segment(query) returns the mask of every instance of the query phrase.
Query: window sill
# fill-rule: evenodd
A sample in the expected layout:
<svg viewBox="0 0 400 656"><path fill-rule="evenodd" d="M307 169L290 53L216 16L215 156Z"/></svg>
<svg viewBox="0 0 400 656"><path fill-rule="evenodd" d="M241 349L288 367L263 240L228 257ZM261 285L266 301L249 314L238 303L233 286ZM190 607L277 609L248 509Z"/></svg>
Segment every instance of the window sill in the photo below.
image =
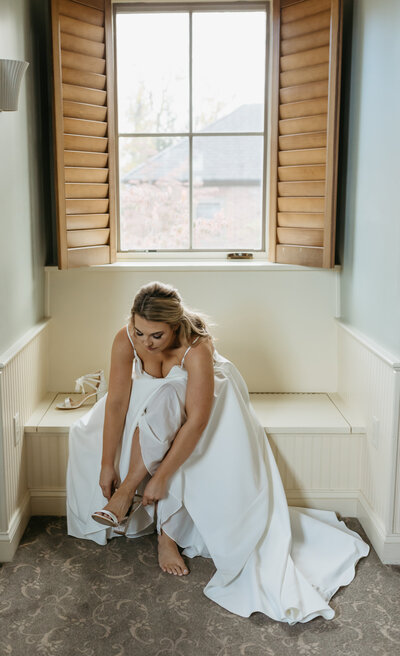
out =
<svg viewBox="0 0 400 656"><path fill-rule="evenodd" d="M316 271L332 271L332 269L326 269L293 265L282 264L278 264L259 259L257 260L234 261L228 260L160 260L122 261L111 264L82 267L78 270L83 270L94 272L100 271L105 272L151 271L156 272L163 271L180 271L203 272L211 271L230 272L234 271L238 272L261 271L269 272L286 271L301 271L305 272ZM45 271L58 271L58 268L54 266L46 266ZM336 264L333 271L341 271L341 266Z"/></svg>

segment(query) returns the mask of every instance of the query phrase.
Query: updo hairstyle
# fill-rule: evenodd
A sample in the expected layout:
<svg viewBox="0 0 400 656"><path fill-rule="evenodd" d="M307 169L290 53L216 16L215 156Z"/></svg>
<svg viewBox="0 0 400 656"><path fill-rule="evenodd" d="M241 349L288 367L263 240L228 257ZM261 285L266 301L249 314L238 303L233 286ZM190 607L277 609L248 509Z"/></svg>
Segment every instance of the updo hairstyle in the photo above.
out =
<svg viewBox="0 0 400 656"><path fill-rule="evenodd" d="M166 323L177 328L177 335L181 343L186 344L191 343L194 337L211 337L211 336L204 318L198 313L188 309L183 305L181 296L177 290L169 285L156 281L143 286L136 294L131 311L132 322L134 325L134 318L135 314L149 321L160 322Z"/></svg>

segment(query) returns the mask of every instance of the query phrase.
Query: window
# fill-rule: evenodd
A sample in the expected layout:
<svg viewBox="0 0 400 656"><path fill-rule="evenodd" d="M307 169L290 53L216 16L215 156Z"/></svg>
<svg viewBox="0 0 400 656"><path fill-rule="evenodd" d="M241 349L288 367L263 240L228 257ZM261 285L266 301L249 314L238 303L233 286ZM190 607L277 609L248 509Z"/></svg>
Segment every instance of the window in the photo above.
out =
<svg viewBox="0 0 400 656"><path fill-rule="evenodd" d="M268 227L268 255L271 262L329 268L334 265L337 163L339 126L341 20L341 0L274 0L264 3L237 3L233 5L183 4L151 6L129 2L116 7L117 34L133 19L126 38L130 50L123 56L118 40L118 106L116 102L112 0L51 0L52 26L56 200L59 268L68 268L113 263L117 255L117 230L116 191L126 197L121 212L120 246L133 261L141 251L201 252L232 250L259 250L261 255L265 246L264 227ZM268 102L270 131L266 152L266 52L271 51L271 92ZM116 113L119 117L119 132L116 137ZM119 151L119 178L115 152ZM269 24L271 47L267 45ZM243 37L251 32L249 43ZM266 192L266 167L269 181Z"/></svg>
<svg viewBox="0 0 400 656"><path fill-rule="evenodd" d="M116 7L115 27L118 122L119 202L119 251L195 251L260 250L265 248L265 209L266 205L265 172L265 117L267 5L242 3L234 6L195 6L163 8L159 6L135 8L135 4Z"/></svg>
<svg viewBox="0 0 400 656"><path fill-rule="evenodd" d="M217 202L199 202L196 206L196 219L216 219L218 214L222 212L222 208L221 203Z"/></svg>

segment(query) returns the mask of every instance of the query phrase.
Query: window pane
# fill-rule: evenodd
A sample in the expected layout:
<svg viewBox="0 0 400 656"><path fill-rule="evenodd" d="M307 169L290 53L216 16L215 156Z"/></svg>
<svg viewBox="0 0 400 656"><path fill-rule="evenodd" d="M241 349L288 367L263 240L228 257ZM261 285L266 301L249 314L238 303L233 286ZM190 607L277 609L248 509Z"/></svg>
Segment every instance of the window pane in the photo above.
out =
<svg viewBox="0 0 400 656"><path fill-rule="evenodd" d="M193 137L193 248L198 249L227 249L231 250L260 249L262 245L262 191L263 169L263 138L256 136L225 136L211 137Z"/></svg>
<svg viewBox="0 0 400 656"><path fill-rule="evenodd" d="M230 12L203 12L193 14L193 123L195 131L205 130L222 132L233 131L263 131L265 79L266 25L266 12ZM233 117L230 123L221 123L218 119L229 114ZM244 110L251 105L254 111L250 112Z"/></svg>
<svg viewBox="0 0 400 656"><path fill-rule="evenodd" d="M119 133L133 133L183 132L188 130L189 106L189 59L188 55L189 41L189 18L187 13L152 13L136 14L119 13L116 22L118 107Z"/></svg>
<svg viewBox="0 0 400 656"><path fill-rule="evenodd" d="M131 138L119 137L120 161L120 250L176 249L189 249L189 188L188 184L189 174L189 143L187 138Z"/></svg>

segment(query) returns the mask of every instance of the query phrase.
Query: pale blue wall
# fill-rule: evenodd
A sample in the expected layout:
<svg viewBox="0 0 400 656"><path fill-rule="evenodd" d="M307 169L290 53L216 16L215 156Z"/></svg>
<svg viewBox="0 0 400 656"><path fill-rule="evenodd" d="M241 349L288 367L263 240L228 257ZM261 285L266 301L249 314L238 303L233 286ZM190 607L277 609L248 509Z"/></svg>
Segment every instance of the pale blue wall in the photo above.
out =
<svg viewBox="0 0 400 656"><path fill-rule="evenodd" d="M356 0L354 4L350 86L349 93L347 162L342 163L347 166L342 255L343 270L341 279L342 319L397 356L400 352L400 0Z"/></svg>
<svg viewBox="0 0 400 656"><path fill-rule="evenodd" d="M43 138L41 131L39 93L41 85L42 65L38 51L41 28L34 31L36 17L31 13L36 9L47 11L47 3L27 0L0 0L0 58L27 60L30 64L22 84L18 112L0 112L0 333L0 354L8 348L44 315L45 220L44 193L41 171L46 165L41 154Z"/></svg>
<svg viewBox="0 0 400 656"><path fill-rule="evenodd" d="M343 269L341 281L342 305L342 318L389 350L400 354L400 130L398 121L400 102L400 0L355 0L354 5L351 70L351 83L349 95L347 167L343 233L339 247ZM40 82L38 54L32 36L32 8L45 7L48 3L25 0L0 0L0 57L26 59L31 61L21 94L19 112L0 115L0 351L4 351L43 316L43 265L45 261L45 229L46 199L43 195L40 167L50 165L39 149L45 135L41 131L38 113L37 90Z"/></svg>

